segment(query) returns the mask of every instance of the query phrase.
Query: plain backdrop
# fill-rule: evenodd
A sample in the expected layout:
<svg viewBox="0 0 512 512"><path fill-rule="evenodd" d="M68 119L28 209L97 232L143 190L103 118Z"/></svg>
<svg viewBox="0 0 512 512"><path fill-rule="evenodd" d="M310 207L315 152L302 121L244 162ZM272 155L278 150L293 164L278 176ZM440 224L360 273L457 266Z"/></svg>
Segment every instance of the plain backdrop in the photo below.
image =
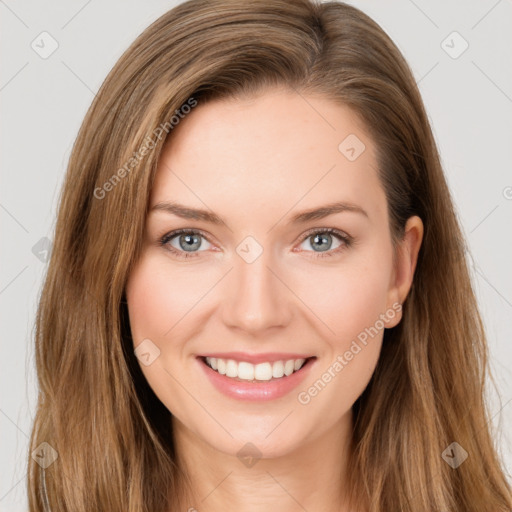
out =
<svg viewBox="0 0 512 512"><path fill-rule="evenodd" d="M57 202L71 148L83 117L102 81L122 53L145 27L179 2L160 0L69 0L25 1L0 0L2 59L0 89L2 127L0 209L1 236L0 297L2 348L0 360L1 395L0 410L0 511L26 511L26 456L37 394L37 383L34 366L33 331L35 312L53 236ZM508 0L457 1L395 0L349 1L375 19L398 45L411 66L426 105L448 180L473 259L472 273L489 339L491 365L498 389L489 396L493 427L501 429L496 441L510 477L512 465L512 437L509 433L512 416L512 254L511 231L512 209L512 68L512 2Z"/></svg>

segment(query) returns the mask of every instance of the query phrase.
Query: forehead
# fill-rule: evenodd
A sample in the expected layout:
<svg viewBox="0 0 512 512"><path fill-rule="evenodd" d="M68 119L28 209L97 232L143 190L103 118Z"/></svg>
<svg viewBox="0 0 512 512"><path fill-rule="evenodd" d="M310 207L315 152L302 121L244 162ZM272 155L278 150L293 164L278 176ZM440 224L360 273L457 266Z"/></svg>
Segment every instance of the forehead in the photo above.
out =
<svg viewBox="0 0 512 512"><path fill-rule="evenodd" d="M161 155L151 197L151 203L174 200L197 207L207 207L217 212L236 209L239 215L249 212L262 212L271 208L275 214L283 213L299 201L302 209L340 200L355 202L377 215L385 213L385 198L378 176L374 145L357 114L349 108L322 97L301 95L294 92L271 90L247 99L217 100L198 105L173 129Z"/></svg>

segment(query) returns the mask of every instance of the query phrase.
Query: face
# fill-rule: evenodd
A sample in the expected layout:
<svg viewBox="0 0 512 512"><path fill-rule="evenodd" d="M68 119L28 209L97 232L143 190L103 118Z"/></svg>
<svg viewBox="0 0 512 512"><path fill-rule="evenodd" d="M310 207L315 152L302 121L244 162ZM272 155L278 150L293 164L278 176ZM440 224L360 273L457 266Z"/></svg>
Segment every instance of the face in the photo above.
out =
<svg viewBox="0 0 512 512"><path fill-rule="evenodd" d="M144 251L129 277L126 290L132 335L142 371L154 392L172 414L175 426L221 452L234 455L249 441L267 458L290 453L349 420L352 406L367 385L378 360L384 328L394 327L401 319L401 307L411 283L422 227L412 219L407 229L410 244L398 249L398 261L394 264L385 193L378 179L375 147L357 116L348 108L322 98L274 90L246 100L225 100L199 104L174 130L161 156L150 200Z"/></svg>

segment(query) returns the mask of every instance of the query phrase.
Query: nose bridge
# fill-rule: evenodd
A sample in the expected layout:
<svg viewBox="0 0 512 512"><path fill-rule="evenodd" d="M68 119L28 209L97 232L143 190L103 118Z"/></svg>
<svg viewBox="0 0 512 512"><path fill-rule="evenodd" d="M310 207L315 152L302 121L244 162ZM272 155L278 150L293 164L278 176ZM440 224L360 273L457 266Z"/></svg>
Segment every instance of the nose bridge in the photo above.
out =
<svg viewBox="0 0 512 512"><path fill-rule="evenodd" d="M242 243L234 256L234 267L227 280L226 285L228 289L226 295L227 299L224 305L224 322L231 326L236 326L244 330L253 332L277 326L285 326L291 314L289 298L285 287L275 275L270 250L264 250L253 260L247 257L243 250L249 248L254 257L255 246L247 246Z"/></svg>

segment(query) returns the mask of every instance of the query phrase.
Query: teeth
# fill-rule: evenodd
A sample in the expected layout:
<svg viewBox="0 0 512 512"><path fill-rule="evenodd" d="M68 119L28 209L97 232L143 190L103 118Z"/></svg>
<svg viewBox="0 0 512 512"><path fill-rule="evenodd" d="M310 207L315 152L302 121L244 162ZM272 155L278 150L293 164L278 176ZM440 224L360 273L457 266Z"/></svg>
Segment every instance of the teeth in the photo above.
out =
<svg viewBox="0 0 512 512"><path fill-rule="evenodd" d="M253 380L255 375L255 369L254 365L251 364L246 362L242 362L238 363L238 370L236 375L234 376L246 380Z"/></svg>
<svg viewBox="0 0 512 512"><path fill-rule="evenodd" d="M217 363L218 367L217 370L219 374L225 375L226 373L226 361L222 359L217 359Z"/></svg>
<svg viewBox="0 0 512 512"><path fill-rule="evenodd" d="M226 375L227 377L231 377L233 378L238 376L238 364L233 360L228 360L226 364Z"/></svg>
<svg viewBox="0 0 512 512"><path fill-rule="evenodd" d="M272 372L272 376L275 378L280 378L284 376L284 364L282 361L278 361L273 364Z"/></svg>
<svg viewBox="0 0 512 512"><path fill-rule="evenodd" d="M271 363L267 362L266 363L262 363L255 365L254 370L254 376L255 380L264 380L262 381L270 380L272 377L272 367Z"/></svg>
<svg viewBox="0 0 512 512"><path fill-rule="evenodd" d="M268 381L272 379L282 378L284 376L288 376L302 368L306 360L300 359L281 361L260 363L255 365L244 361L240 362L230 359L226 360L220 358L206 357L206 363L213 369L222 375L233 378L238 378L242 380L253 381L253 380L262 381Z"/></svg>
<svg viewBox="0 0 512 512"><path fill-rule="evenodd" d="M294 360L287 360L284 366L284 372L286 376L288 376L292 374L294 370Z"/></svg>

